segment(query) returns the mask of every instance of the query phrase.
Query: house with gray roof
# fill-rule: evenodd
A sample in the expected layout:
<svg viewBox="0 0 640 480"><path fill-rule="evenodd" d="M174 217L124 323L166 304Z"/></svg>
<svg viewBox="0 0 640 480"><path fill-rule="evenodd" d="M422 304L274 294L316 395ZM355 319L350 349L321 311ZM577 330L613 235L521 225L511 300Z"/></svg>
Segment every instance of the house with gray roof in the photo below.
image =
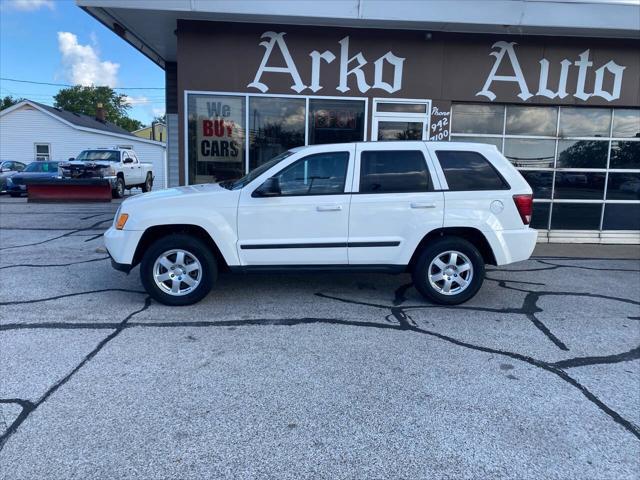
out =
<svg viewBox="0 0 640 480"><path fill-rule="evenodd" d="M44 160L61 161L76 157L83 149L100 147L123 146L134 149L142 162L152 163L156 186L162 188L166 187L166 143L138 137L105 119L101 119L60 109L29 100L24 100L0 112L0 161L11 160L27 163Z"/></svg>

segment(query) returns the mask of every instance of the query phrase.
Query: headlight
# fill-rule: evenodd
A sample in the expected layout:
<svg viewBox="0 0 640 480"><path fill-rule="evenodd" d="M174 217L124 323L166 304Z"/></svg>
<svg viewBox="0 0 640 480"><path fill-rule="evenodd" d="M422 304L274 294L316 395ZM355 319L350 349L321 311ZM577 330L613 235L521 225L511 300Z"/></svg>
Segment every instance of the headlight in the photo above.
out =
<svg viewBox="0 0 640 480"><path fill-rule="evenodd" d="M8 186L12 186L13 184L12 178L8 177L6 179L6 185Z"/></svg>
<svg viewBox="0 0 640 480"><path fill-rule="evenodd" d="M110 176L114 176L116 175L116 171L114 167L113 166L109 166L107 170L107 174Z"/></svg>

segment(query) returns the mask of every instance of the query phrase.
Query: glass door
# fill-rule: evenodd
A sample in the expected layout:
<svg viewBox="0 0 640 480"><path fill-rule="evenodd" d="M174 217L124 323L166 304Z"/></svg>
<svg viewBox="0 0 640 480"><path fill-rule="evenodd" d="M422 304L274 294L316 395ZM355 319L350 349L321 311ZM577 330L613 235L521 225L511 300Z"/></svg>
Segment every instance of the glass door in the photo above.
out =
<svg viewBox="0 0 640 480"><path fill-rule="evenodd" d="M372 127L372 139L379 141L410 140L428 140L429 123L430 101L426 100L394 99L374 99L374 107Z"/></svg>

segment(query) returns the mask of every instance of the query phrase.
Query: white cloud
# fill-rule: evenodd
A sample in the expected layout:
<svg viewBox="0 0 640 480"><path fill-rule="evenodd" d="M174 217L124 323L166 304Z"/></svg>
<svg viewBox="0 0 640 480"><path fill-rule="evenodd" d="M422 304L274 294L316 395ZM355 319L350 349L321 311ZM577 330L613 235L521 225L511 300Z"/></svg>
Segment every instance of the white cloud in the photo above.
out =
<svg viewBox="0 0 640 480"><path fill-rule="evenodd" d="M120 65L109 61L101 61L97 52L92 46L79 44L76 34L68 32L58 32L58 42L59 50L62 55L62 61L65 76L71 83L85 86L98 85L105 85L111 87L115 87L117 83L117 76Z"/></svg>
<svg viewBox="0 0 640 480"><path fill-rule="evenodd" d="M27 11L34 11L44 7L53 10L54 8L54 0L5 0L4 5L8 7L16 10Z"/></svg>
<svg viewBox="0 0 640 480"><path fill-rule="evenodd" d="M154 117L160 117L164 115L165 115L165 108L152 108L152 113Z"/></svg>
<svg viewBox="0 0 640 480"><path fill-rule="evenodd" d="M133 106L140 105L145 105L151 103L151 102L148 98L144 96L140 96L136 97L126 96L125 98L125 102Z"/></svg>

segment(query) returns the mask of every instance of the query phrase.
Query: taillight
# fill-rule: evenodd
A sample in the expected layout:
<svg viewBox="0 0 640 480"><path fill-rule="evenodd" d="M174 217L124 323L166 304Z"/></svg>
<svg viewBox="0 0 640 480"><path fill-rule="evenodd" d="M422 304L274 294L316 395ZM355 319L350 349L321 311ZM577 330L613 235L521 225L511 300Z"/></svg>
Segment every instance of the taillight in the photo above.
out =
<svg viewBox="0 0 640 480"><path fill-rule="evenodd" d="M513 198L518 211L522 220L523 224L528 225L530 224L532 216L533 198L532 194L524 194L522 195L514 195Z"/></svg>

